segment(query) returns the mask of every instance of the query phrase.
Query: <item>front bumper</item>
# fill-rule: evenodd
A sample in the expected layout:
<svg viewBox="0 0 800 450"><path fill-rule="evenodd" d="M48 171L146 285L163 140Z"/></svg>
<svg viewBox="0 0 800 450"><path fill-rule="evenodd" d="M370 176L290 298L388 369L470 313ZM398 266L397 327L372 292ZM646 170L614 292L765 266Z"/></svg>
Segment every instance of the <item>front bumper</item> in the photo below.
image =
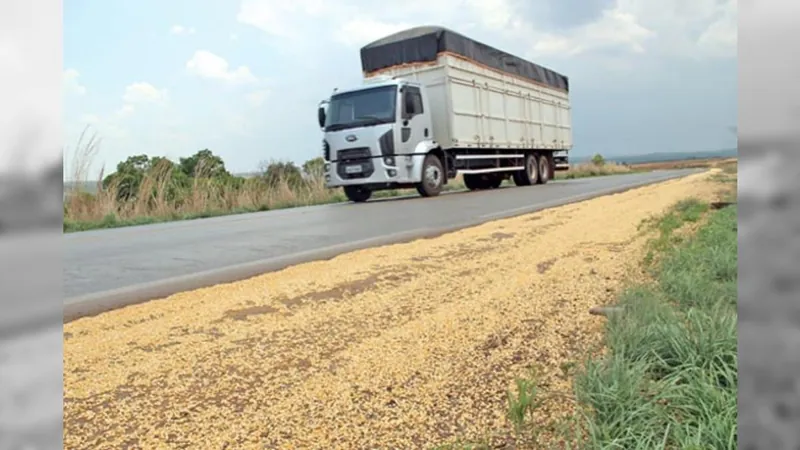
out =
<svg viewBox="0 0 800 450"><path fill-rule="evenodd" d="M353 185L404 185L418 183L421 179L421 168L425 155L394 155L390 156L372 156L355 159L334 161L326 164L325 178L327 187L337 187Z"/></svg>

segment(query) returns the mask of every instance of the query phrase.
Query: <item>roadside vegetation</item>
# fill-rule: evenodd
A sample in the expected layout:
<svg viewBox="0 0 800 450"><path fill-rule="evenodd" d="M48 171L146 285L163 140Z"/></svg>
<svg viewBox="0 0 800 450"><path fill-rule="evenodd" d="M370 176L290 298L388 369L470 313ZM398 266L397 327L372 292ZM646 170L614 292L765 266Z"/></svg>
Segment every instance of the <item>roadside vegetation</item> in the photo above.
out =
<svg viewBox="0 0 800 450"><path fill-rule="evenodd" d="M65 189L63 231L71 232L201 218L304 206L344 202L346 198L340 189L329 189L325 187L323 172L324 161L320 158L311 159L298 166L290 161L274 161L262 164L258 172L246 177L231 174L220 157L206 148L189 157L181 158L176 162L164 157L143 154L131 156L116 166L116 170L110 174L100 173L99 181L91 185L87 171L99 148L99 141L83 135L77 147L78 151L74 156L72 183ZM637 172L633 167L605 161L601 155L597 155L589 163L575 165L568 172L558 172L556 178L567 179ZM389 190L374 193L376 199L416 194L415 190ZM445 190L452 191L465 189L461 178L449 181Z"/></svg>
<svg viewBox="0 0 800 450"><path fill-rule="evenodd" d="M604 157L599 154L595 154L589 162L572 165L570 170L556 173L556 179L572 179L599 176L614 175L641 172L646 170L641 170L636 167L611 161L606 161Z"/></svg>
<svg viewBox="0 0 800 450"><path fill-rule="evenodd" d="M734 161L720 166L723 171L714 177L724 194L722 200L712 203L691 199L682 200L663 216L643 223L643 232L653 232L644 264L647 276L623 291L615 304L604 308L601 313L607 317L605 338L595 351L571 367L561 368L573 377L573 394L549 392L539 386L535 376L516 381L516 389L508 396L508 419L514 425L516 448L631 449L737 449L737 234L736 165ZM555 394L575 404L575 414L544 429L534 427L537 409L544 399ZM483 443L442 447L485 449L494 448Z"/></svg>
<svg viewBox="0 0 800 450"><path fill-rule="evenodd" d="M610 315L605 343L608 353L603 357L589 360L575 378L575 390L582 409L577 429L584 431L573 441L585 443L587 448L620 448L731 449L737 446L737 258L736 205L711 212L694 237L684 240L673 226L679 221L696 222L702 217L699 213L710 206L696 201L686 201L661 222L653 273L654 283L630 287L621 297L618 306L623 310Z"/></svg>

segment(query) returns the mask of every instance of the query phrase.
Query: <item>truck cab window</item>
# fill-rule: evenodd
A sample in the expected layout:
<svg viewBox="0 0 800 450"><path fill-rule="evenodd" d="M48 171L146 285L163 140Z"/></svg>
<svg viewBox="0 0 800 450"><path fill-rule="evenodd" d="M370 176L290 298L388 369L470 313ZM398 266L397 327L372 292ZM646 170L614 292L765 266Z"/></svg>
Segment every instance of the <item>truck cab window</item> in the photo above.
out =
<svg viewBox="0 0 800 450"><path fill-rule="evenodd" d="M340 131L345 129L376 125L394 122L396 114L397 86L384 86L375 88L366 89L343 93L332 96L328 109L326 125L326 131Z"/></svg>
<svg viewBox="0 0 800 450"><path fill-rule="evenodd" d="M406 87L404 97L405 109L404 114L406 118L411 118L416 115L421 114L425 111L423 111L422 97L419 89L415 87Z"/></svg>

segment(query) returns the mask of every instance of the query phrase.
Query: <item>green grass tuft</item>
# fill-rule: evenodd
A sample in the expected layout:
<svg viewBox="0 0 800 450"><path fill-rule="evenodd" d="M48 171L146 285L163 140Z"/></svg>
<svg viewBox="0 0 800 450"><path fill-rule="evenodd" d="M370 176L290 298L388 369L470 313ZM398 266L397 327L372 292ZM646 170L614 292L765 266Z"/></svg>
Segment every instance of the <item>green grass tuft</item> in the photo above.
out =
<svg viewBox="0 0 800 450"><path fill-rule="evenodd" d="M659 448L736 449L737 425L737 263L736 204L710 213L708 220L693 237L684 242L673 241L673 233L684 223L700 220L709 207L692 199L678 204L655 225L661 235L653 244L659 258L654 272L656 283L631 287L618 300L626 313L609 317L606 338L609 355L604 358L589 360L578 373L575 382L576 394L582 409L581 427L586 449L646 449Z"/></svg>

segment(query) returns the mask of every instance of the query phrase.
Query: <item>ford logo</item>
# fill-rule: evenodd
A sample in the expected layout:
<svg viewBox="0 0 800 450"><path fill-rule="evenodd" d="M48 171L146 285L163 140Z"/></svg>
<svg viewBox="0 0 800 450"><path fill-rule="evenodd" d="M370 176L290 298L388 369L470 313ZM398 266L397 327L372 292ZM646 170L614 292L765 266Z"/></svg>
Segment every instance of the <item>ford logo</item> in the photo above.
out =
<svg viewBox="0 0 800 450"><path fill-rule="evenodd" d="M357 136L352 134L345 137L345 138L347 142L353 142L357 140Z"/></svg>

